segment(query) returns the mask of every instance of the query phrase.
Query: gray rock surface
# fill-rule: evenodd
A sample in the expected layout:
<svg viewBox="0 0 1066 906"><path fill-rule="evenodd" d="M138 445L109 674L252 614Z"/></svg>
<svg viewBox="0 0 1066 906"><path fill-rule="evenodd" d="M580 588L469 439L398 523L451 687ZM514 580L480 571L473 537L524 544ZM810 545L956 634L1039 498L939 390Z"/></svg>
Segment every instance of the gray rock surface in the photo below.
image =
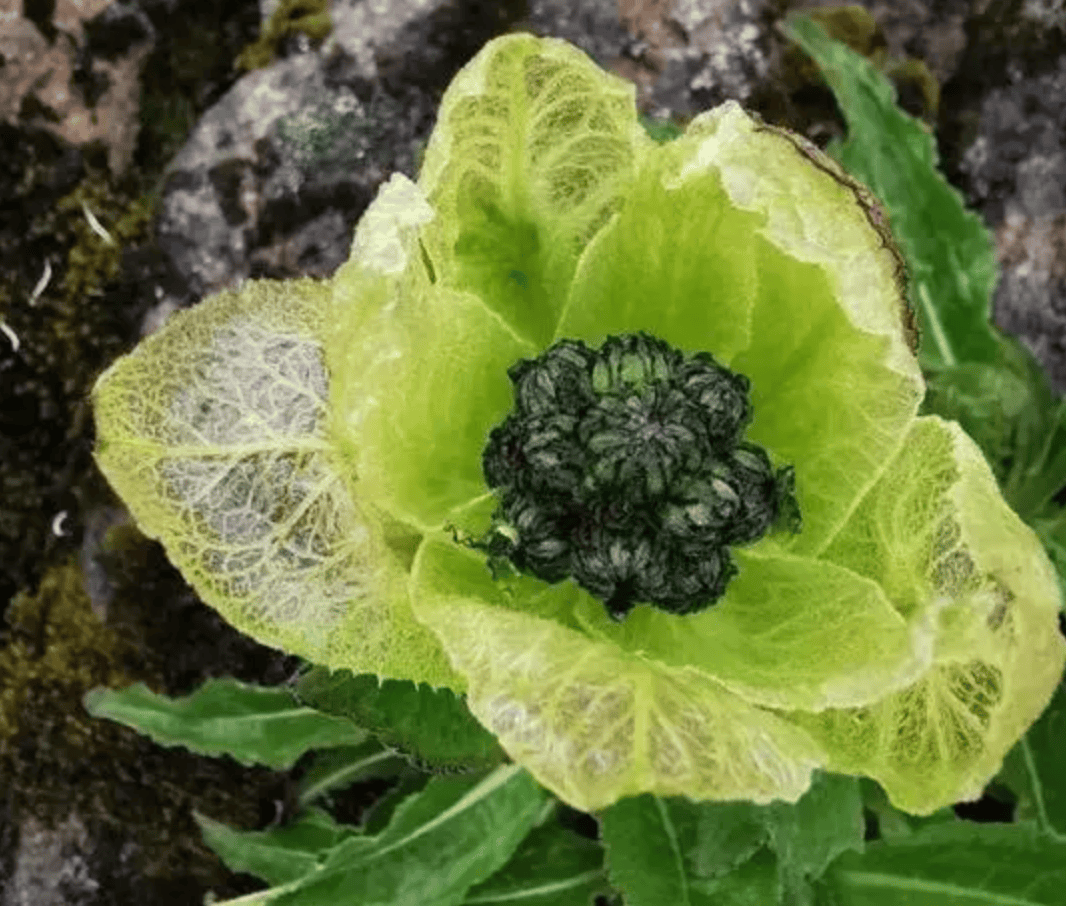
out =
<svg viewBox="0 0 1066 906"><path fill-rule="evenodd" d="M965 153L960 168L969 178L972 197L995 230L997 253L1003 271L994 299L995 322L1005 331L1020 336L1048 371L1058 393L1066 393L1066 52L1051 70L1028 76L1015 68L1008 84L991 90L981 105L976 137Z"/></svg>

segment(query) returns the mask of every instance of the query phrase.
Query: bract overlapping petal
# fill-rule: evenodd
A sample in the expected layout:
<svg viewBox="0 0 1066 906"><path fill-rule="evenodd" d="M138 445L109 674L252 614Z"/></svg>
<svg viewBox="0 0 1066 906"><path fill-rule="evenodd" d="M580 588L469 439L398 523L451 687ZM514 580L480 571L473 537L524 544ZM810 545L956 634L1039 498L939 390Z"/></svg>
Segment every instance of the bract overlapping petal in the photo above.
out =
<svg viewBox="0 0 1066 906"><path fill-rule="evenodd" d="M206 602L218 609L231 624L261 641L301 655L317 663L461 688L463 680L450 666L435 637L412 617L405 584L417 537L407 527L353 493L354 475L331 427L329 373L323 343L330 312L330 290L314 280L288 282L248 281L236 292L223 292L181 313L102 374L94 390L98 463L146 535L161 541L169 557Z"/></svg>
<svg viewBox="0 0 1066 906"><path fill-rule="evenodd" d="M491 42L455 76L442 99L439 115L425 152L418 183L438 216L420 235L439 283L476 294L521 336L542 349L554 334L578 258L587 244L622 205L638 159L654 144L636 120L635 85L598 68L587 56L565 41L517 33Z"/></svg>
<svg viewBox="0 0 1066 906"><path fill-rule="evenodd" d="M825 745L831 769L877 778L897 806L914 814L928 814L954 801L978 798L1011 747L1045 709L1062 675L1066 644L1056 625L1060 603L1054 570L1035 533L1007 506L979 449L956 423L925 416L913 422L902 449L823 556L877 581L906 619L933 618L935 625L933 664L919 681L864 707L793 713L791 719Z"/></svg>
<svg viewBox="0 0 1066 906"><path fill-rule="evenodd" d="M534 614L526 610L523 590L496 587L473 553L440 539L428 539L419 551L413 571L417 613L440 631L450 658L468 680L468 705L479 720L499 738L506 751L552 791L577 808L590 811L608 806L624 796L650 792L663 796L686 795L696 799L749 799L763 804L777 798L795 801L809 785L811 770L825 762L826 755L804 731L735 695L697 669L669 665L566 626L560 617L580 590L569 583L543 589Z"/></svg>

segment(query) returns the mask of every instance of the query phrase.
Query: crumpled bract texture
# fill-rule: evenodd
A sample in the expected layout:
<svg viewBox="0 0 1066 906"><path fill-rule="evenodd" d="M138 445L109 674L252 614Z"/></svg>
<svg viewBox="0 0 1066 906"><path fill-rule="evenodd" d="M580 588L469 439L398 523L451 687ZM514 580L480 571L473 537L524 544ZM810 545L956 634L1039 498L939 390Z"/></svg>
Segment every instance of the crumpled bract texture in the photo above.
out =
<svg viewBox="0 0 1066 906"><path fill-rule="evenodd" d="M1045 708L1064 668L1066 645L1055 627L1059 601L1053 569L1033 532L1007 507L979 450L956 424L916 414L924 392L897 254L870 194L802 138L754 120L732 101L696 117L682 136L660 147L637 123L634 86L601 70L566 41L511 35L492 41L458 74L445 94L417 184L398 174L384 185L356 229L351 258L330 281L250 281L177 315L102 376L95 391L99 464L146 533L158 539L204 600L250 636L327 666L453 688L516 761L567 802L588 812L641 792L713 800L796 801L816 767L874 777L901 809L922 815L980 793L1011 746ZM619 625L572 580L550 585L525 575L495 582L482 555L456 542L450 528L483 533L496 503L480 471L487 434L513 407L507 367L566 336L598 347L608 335L645 330L686 352L705 350L750 380L754 418L746 436L794 469L804 529L733 550L740 572L716 607L683 617L640 605Z"/></svg>

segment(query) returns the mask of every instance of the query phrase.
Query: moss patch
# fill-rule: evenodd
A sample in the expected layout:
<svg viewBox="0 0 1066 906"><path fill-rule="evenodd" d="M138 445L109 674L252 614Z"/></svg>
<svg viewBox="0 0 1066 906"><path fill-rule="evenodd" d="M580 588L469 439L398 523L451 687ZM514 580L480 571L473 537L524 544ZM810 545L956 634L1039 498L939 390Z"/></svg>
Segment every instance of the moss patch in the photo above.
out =
<svg viewBox="0 0 1066 906"><path fill-rule="evenodd" d="M327 0L282 0L279 4L262 30L257 41L245 47L236 60L237 67L244 71L267 67L273 62L280 47L285 40L298 34L304 34L314 42L321 42L333 31Z"/></svg>

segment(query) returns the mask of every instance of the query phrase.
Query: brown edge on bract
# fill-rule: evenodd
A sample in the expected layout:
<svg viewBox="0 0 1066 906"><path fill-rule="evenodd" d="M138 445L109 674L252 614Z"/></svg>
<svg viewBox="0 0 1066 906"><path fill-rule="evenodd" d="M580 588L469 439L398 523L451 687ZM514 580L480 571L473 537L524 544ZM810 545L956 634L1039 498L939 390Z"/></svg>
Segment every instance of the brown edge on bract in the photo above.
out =
<svg viewBox="0 0 1066 906"><path fill-rule="evenodd" d="M769 132L786 140L812 164L852 192L871 227L882 239L882 248L886 248L895 260L894 278L901 299L900 314L905 337L913 355L918 356L920 340L920 331L909 301L909 274L906 262L894 238L884 210L877 198L869 188L846 172L841 165L804 136L782 127L767 123L755 111L748 111L755 122L754 132Z"/></svg>

